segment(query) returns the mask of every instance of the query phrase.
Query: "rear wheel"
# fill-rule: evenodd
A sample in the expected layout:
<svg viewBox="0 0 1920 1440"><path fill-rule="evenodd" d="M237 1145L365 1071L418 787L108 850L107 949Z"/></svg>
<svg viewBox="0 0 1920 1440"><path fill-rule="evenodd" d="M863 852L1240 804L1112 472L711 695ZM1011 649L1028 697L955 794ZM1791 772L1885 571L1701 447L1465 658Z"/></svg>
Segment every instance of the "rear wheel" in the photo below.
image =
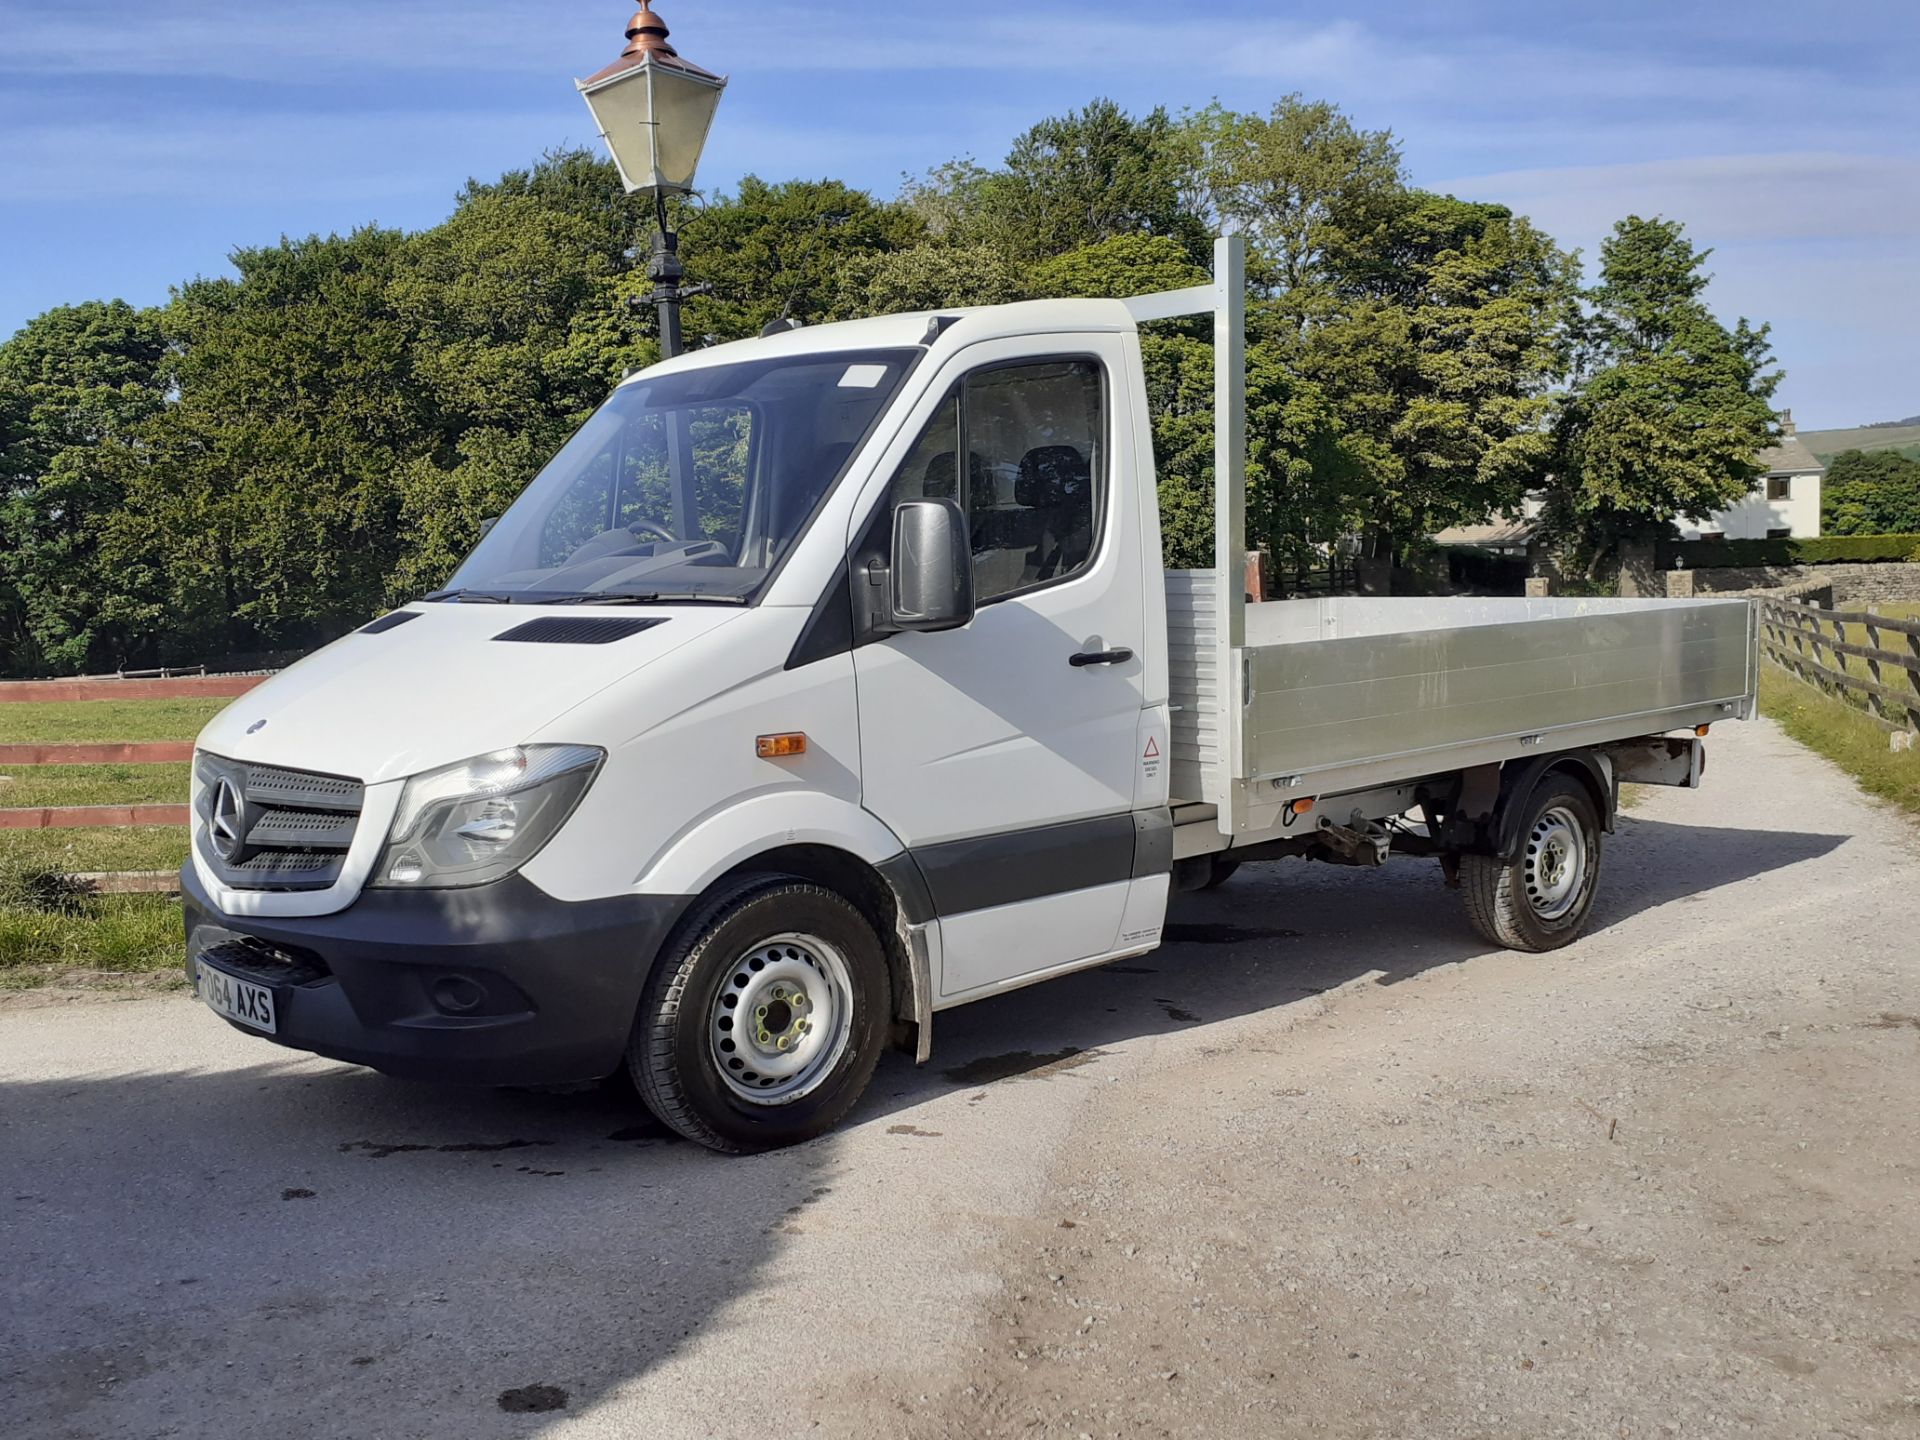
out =
<svg viewBox="0 0 1920 1440"><path fill-rule="evenodd" d="M1209 872L1206 879L1200 888L1205 891L1219 888L1229 881L1240 869L1241 862L1218 855L1209 857Z"/></svg>
<svg viewBox="0 0 1920 1440"><path fill-rule="evenodd" d="M649 983L628 1053L628 1066L647 1106L660 1120L687 1138L728 1154L765 1150L810 1139L832 1127L852 1108L869 1081L884 1044L890 978L883 949L864 917L845 899L824 887L784 877L749 877L705 901L661 959Z"/></svg>
<svg viewBox="0 0 1920 1440"><path fill-rule="evenodd" d="M1478 932L1495 944L1520 951L1541 952L1565 946L1578 936L1588 917L1596 894L1602 858L1602 829L1597 809L1586 787L1569 775L1554 773L1543 778L1527 799L1521 851L1510 863L1493 856L1463 855L1459 875L1469 917Z"/></svg>

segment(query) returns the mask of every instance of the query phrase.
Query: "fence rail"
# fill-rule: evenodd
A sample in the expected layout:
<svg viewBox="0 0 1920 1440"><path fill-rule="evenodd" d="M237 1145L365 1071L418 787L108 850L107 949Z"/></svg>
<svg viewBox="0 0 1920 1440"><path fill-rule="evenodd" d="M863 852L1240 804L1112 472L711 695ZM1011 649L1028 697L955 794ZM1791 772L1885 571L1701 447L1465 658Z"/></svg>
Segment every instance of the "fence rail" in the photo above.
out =
<svg viewBox="0 0 1920 1440"><path fill-rule="evenodd" d="M75 701L238 697L267 679L267 673L242 675L211 675L140 679L115 677L16 681L0 681L0 703L42 703Z"/></svg>
<svg viewBox="0 0 1920 1440"><path fill-rule="evenodd" d="M1858 611L1830 611L1764 598L1755 601L1760 613L1762 650L1765 657L1806 683L1831 694L1860 696L1862 712L1889 731L1920 730L1920 623ZM1848 626L1864 629L1869 643L1863 645L1848 638ZM1904 642L1899 650L1882 646L1882 635ZM1865 675L1846 664L1849 658L1864 663Z"/></svg>

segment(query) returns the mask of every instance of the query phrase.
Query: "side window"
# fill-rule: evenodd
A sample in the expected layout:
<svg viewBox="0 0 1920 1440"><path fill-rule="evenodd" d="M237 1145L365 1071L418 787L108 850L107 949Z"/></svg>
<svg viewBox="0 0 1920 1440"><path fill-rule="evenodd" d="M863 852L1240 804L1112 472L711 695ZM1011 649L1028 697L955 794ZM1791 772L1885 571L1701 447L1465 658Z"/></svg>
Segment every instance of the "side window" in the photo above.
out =
<svg viewBox="0 0 1920 1440"><path fill-rule="evenodd" d="M1067 578L1085 568L1096 550L1104 514L1105 471L1102 369L1096 362L1078 359L981 371L966 379L962 409L967 441L969 481L965 503L972 540L978 602Z"/></svg>
<svg viewBox="0 0 1920 1440"><path fill-rule="evenodd" d="M898 503L908 499L939 498L953 499L965 507L968 499L957 486L959 441L959 394L957 390L945 399L896 473L885 508L889 514Z"/></svg>
<svg viewBox="0 0 1920 1440"><path fill-rule="evenodd" d="M1093 361L1065 361L988 370L972 374L942 404L895 475L886 512L905 499L948 498L960 503L968 518L975 569L976 600L982 602L1072 576L1091 562L1105 513L1104 394L1101 367Z"/></svg>

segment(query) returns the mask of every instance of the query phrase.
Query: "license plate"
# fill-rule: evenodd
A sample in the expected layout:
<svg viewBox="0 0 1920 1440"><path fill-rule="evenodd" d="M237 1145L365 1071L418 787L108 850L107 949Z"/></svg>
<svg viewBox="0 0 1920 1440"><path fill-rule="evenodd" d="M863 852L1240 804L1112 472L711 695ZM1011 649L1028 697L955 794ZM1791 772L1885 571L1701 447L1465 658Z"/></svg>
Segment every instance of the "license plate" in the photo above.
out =
<svg viewBox="0 0 1920 1440"><path fill-rule="evenodd" d="M273 993L268 988L228 975L203 963L196 966L198 992L201 1000L217 1013L229 1019L270 1034L276 1033L276 1017Z"/></svg>

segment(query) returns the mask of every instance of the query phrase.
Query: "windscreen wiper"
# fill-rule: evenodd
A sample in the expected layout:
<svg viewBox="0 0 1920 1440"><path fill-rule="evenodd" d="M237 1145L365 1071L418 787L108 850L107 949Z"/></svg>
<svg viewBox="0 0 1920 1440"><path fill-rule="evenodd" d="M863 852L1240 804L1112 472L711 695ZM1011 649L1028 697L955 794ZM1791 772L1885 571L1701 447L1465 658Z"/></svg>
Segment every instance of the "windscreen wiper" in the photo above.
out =
<svg viewBox="0 0 1920 1440"><path fill-rule="evenodd" d="M456 601L462 603L511 604L515 603L514 596L469 589L450 589L430 593L423 597L425 602L437 602Z"/></svg>
<svg viewBox="0 0 1920 1440"><path fill-rule="evenodd" d="M574 595L538 602L558 606L607 605L642 605L660 603L685 603L724 604L742 606L748 603L745 597L720 593L672 592L647 592L638 594L618 593Z"/></svg>

